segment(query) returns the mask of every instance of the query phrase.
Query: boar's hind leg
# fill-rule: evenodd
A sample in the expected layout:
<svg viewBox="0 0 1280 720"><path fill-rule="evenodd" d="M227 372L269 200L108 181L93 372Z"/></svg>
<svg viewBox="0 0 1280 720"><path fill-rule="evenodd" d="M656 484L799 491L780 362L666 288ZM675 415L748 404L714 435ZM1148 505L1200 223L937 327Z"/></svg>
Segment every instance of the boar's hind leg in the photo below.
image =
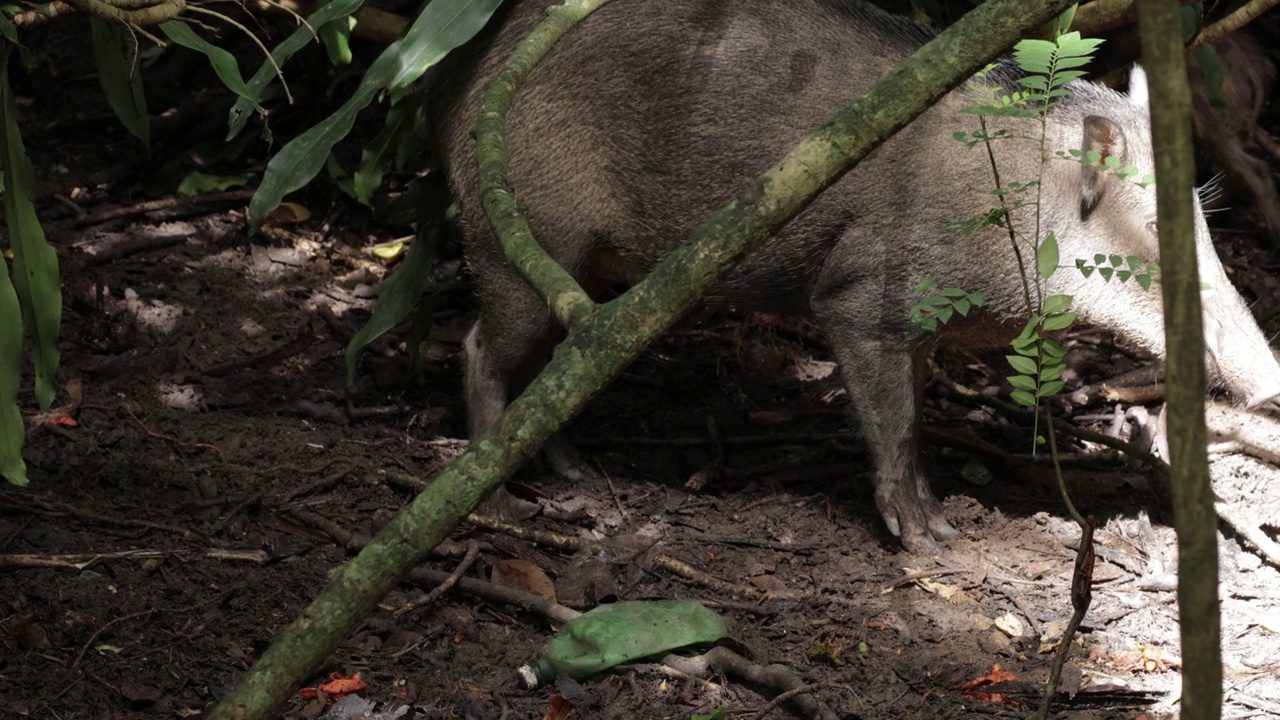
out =
<svg viewBox="0 0 1280 720"><path fill-rule="evenodd" d="M478 272L482 301L481 315L465 339L466 367L465 379L470 438L476 439L495 423L506 407L544 368L555 341L550 314L545 304L512 269L505 267L490 273ZM572 445L559 433L544 444L544 453L558 475L573 480L588 478L594 475L580 458Z"/></svg>
<svg viewBox="0 0 1280 720"><path fill-rule="evenodd" d="M876 466L875 495L878 509L891 533L899 537L908 551L927 554L938 551L937 541L950 539L957 534L918 467L919 425L928 347L880 324L881 308L874 283L857 283L840 288L836 294L815 299L815 311L834 350L856 416Z"/></svg>

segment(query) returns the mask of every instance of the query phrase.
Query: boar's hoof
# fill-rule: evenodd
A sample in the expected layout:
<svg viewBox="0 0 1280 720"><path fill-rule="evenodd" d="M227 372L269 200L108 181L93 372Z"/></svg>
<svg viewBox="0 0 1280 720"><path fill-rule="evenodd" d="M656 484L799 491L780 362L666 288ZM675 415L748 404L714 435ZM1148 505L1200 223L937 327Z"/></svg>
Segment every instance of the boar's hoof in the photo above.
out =
<svg viewBox="0 0 1280 720"><path fill-rule="evenodd" d="M547 440L543 447L543 451L557 476L575 482L584 481L594 481L600 479L599 474L583 461L576 449L562 433L557 433Z"/></svg>
<svg viewBox="0 0 1280 720"><path fill-rule="evenodd" d="M883 484L877 489L876 498L878 508L890 532L901 539L905 548L914 554L937 554L940 549L938 542L948 540L957 536L958 532L946 518L941 505L923 479L918 479L913 488L909 482L903 484L891 483Z"/></svg>
<svg viewBox="0 0 1280 720"><path fill-rule="evenodd" d="M515 497L503 487L500 487L476 507L475 512L480 515L507 522L516 522L528 519L538 514L542 509L542 505Z"/></svg>

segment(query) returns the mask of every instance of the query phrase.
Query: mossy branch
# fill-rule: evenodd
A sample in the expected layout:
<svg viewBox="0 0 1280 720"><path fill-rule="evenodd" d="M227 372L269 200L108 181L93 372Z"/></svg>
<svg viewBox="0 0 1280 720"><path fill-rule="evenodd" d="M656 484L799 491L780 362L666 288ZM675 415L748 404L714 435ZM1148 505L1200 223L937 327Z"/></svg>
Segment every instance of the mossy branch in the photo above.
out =
<svg viewBox="0 0 1280 720"><path fill-rule="evenodd" d="M1193 209L1194 163L1191 141L1191 98L1187 77L1177 0L1139 0L1140 28L1149 77L1153 148L1155 163L1158 223L1167 354L1166 389L1169 449L1179 560L1177 596L1184 662L1181 717L1185 720L1216 720L1221 713L1222 685L1218 583L1217 520L1207 461L1204 413L1205 357Z"/></svg>
<svg viewBox="0 0 1280 720"><path fill-rule="evenodd" d="M594 303L572 276L551 258L538 243L517 204L507 177L506 119L517 88L560 37L584 18L610 0L572 0L551 9L547 19L519 45L489 87L482 103L476 129L482 207L499 237L507 259L526 279L548 306L552 314L564 328L569 329L594 309Z"/></svg>

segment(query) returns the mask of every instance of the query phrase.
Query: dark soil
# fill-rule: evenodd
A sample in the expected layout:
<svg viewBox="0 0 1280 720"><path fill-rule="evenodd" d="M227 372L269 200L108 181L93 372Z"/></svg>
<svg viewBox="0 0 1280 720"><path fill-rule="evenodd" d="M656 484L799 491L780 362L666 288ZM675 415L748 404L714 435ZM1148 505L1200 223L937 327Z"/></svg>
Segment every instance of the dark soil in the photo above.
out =
<svg viewBox="0 0 1280 720"><path fill-rule="evenodd" d="M396 334L363 353L353 393L345 390L344 346L370 310L387 267L362 249L391 235L365 229L356 210L248 235L240 207L195 206L181 220L141 216L78 228L52 193L88 187L85 211L129 203L72 175L50 180L40 206L64 259L65 312L61 391L53 413L28 418L29 488L0 488L0 718L191 718L211 708L327 581L327 577L466 447L459 346L473 313L466 292L445 297L423 350L423 383L418 386ZM537 464L519 473L514 491L538 499L546 511L518 527L570 538L571 552L498 527L463 524L425 566L449 573L473 542L480 554L465 576L534 592L544 572L562 603L581 610L612 599L698 598L724 615L736 648L758 666L779 665L837 717L945 719L1030 716L1038 705L1056 642L1072 611L1070 590L1079 531L1068 518L1050 469L1026 458L1032 432L939 388L930 395L927 457L945 506L962 534L938 557L912 557L887 533L873 505L869 460L842 420L845 401L820 342L805 326L771 317L698 314L649 351L571 427L570 434L608 481L573 483ZM517 688L514 673L555 631L542 615L455 588L427 606L396 614L430 589L406 583L395 591L307 684L359 671L369 706L350 700L332 708L299 695L288 706L287 717L539 718L559 695L583 718L686 718L724 706L734 718L762 711L779 691L720 671L698 679L654 663L531 692ZM1066 476L1076 502L1099 521L1093 602L1053 706L1057 719L1176 717L1180 681L1175 542L1165 482L1137 464L1111 460L1078 442L1070 447ZM1280 716L1280 574L1223 526L1221 599L1228 718ZM1279 331L1272 255L1248 218L1219 238L1221 252L1270 336ZM1273 522L1280 499L1272 464L1230 453L1214 460L1217 493L1254 523ZM1148 361L1093 335L1072 339L1078 384L1095 384ZM999 356L942 355L951 379L978 388L999 383ZM85 174L119 161L125 141L92 152L85 141L41 146L42 169L80 157L97 158ZM1068 408L1078 424L1105 430L1115 401ZM166 236L174 244L101 261L123 243ZM998 666L1012 675L995 687L974 683ZM799 706L783 703L772 714L794 717ZM63 412L76 420L74 428L48 421Z"/></svg>

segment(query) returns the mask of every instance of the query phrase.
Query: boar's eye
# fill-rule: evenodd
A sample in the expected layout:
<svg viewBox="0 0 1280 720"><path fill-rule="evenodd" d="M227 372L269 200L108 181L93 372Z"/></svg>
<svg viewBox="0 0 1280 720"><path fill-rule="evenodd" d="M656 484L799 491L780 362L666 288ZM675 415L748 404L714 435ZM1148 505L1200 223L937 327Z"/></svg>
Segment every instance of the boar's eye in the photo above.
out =
<svg viewBox="0 0 1280 720"><path fill-rule="evenodd" d="M1158 232L1157 223L1155 220L1151 220L1146 223L1146 230L1153 238L1158 237Z"/></svg>

